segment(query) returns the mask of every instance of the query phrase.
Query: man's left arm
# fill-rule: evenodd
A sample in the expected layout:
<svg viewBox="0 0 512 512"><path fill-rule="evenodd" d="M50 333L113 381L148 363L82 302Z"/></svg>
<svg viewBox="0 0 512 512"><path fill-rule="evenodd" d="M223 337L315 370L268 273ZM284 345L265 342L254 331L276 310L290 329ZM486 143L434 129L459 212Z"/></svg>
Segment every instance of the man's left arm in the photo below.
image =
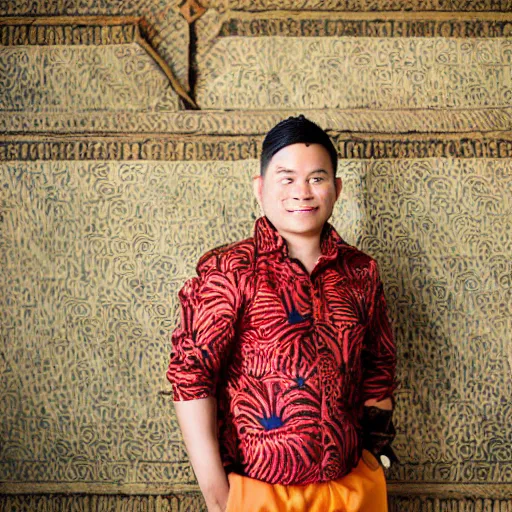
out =
<svg viewBox="0 0 512 512"><path fill-rule="evenodd" d="M393 392L396 387L395 373L396 369L396 349L392 330L387 313L387 306L382 284L376 262L372 261L370 269L370 290L368 328L365 338L363 352L363 397L364 409L362 425L363 429L363 447L367 449L380 459L380 455L385 455L391 462L397 460L390 446L395 436L395 431L392 420L392 412L394 404Z"/></svg>

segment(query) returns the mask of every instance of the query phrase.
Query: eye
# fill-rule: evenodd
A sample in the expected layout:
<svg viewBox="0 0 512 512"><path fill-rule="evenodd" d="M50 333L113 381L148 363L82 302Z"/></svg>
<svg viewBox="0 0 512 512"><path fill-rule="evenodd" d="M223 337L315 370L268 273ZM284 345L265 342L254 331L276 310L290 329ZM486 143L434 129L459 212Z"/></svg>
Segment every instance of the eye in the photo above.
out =
<svg viewBox="0 0 512 512"><path fill-rule="evenodd" d="M289 184L293 182L292 178L286 177L281 180L282 185L283 184Z"/></svg>
<svg viewBox="0 0 512 512"><path fill-rule="evenodd" d="M319 176L317 177L313 177L309 180L313 183L320 183L325 180L324 179L324 178Z"/></svg>

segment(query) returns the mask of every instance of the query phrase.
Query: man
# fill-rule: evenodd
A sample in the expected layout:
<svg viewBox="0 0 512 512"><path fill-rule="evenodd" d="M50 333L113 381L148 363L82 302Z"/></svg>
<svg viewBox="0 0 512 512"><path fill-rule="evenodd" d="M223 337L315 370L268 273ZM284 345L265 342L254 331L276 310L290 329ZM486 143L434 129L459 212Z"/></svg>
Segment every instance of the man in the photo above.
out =
<svg viewBox="0 0 512 512"><path fill-rule="evenodd" d="M343 185L336 175L337 153L326 132L303 116L284 119L268 133L263 143L260 176L254 177L254 192L265 215L256 221L254 237L207 252L197 264L198 276L187 281L180 292L182 307L181 325L173 334L173 349L167 375L173 387L176 412L191 461L209 512L304 511L382 512L387 510L384 472L373 454L394 457L389 445L395 435L391 420L392 394L395 387L395 348L386 310L386 304L376 261L345 242L328 222Z"/></svg>

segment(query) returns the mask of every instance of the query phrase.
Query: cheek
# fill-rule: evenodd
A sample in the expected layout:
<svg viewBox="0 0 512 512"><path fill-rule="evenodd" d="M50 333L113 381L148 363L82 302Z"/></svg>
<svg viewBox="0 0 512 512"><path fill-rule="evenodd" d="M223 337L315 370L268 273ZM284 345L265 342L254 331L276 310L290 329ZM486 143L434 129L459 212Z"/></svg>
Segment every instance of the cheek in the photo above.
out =
<svg viewBox="0 0 512 512"><path fill-rule="evenodd" d="M323 202L327 204L332 204L336 201L336 196L335 191L334 191L330 189L325 189L320 191L319 190L318 198Z"/></svg>
<svg viewBox="0 0 512 512"><path fill-rule="evenodd" d="M283 199L284 199L285 195L281 189L272 189L274 190L269 190L264 194L263 199L264 203L268 205L269 207L273 207L277 206L277 203Z"/></svg>

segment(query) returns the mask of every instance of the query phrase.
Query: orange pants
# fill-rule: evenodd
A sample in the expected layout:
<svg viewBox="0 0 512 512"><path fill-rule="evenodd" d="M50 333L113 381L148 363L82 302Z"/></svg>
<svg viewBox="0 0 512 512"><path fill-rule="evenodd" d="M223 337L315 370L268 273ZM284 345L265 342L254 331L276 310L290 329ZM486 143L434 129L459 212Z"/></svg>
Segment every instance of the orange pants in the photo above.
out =
<svg viewBox="0 0 512 512"><path fill-rule="evenodd" d="M233 473L228 474L230 488L226 512L387 512L387 496L385 475L382 468L378 463L375 457L365 450L363 456L367 463L362 458L357 466L348 474L336 480L319 483L303 485L291 485L271 484Z"/></svg>

